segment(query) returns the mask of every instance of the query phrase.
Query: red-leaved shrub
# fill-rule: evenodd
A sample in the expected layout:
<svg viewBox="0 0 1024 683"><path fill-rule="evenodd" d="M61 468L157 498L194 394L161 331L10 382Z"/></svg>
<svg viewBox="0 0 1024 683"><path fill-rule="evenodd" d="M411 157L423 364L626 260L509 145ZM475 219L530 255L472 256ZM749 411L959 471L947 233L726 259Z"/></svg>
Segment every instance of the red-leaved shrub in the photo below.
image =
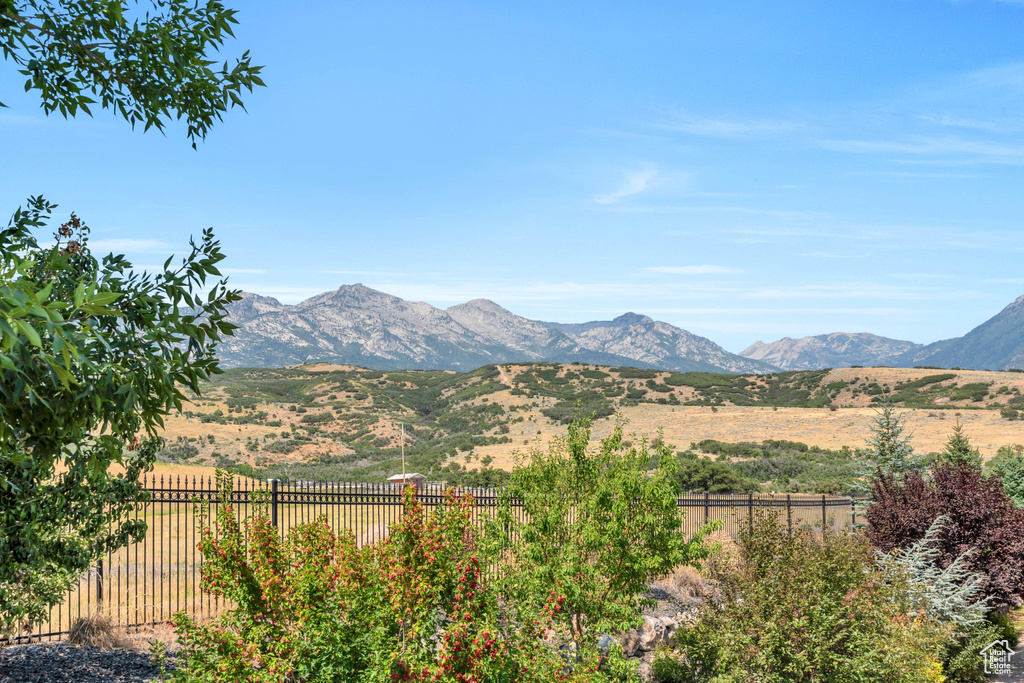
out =
<svg viewBox="0 0 1024 683"><path fill-rule="evenodd" d="M941 567L947 566L963 553L973 551L968 567L988 577L983 589L993 608L1020 604L1024 595L1024 510L1016 509L998 479L985 478L978 469L969 465L944 463L932 469L928 478L919 473L907 473L902 481L892 476L882 474L874 483L874 501L867 510L867 534L873 545L885 552L905 547L923 537L931 524L938 516L945 515L948 519L939 541Z"/></svg>

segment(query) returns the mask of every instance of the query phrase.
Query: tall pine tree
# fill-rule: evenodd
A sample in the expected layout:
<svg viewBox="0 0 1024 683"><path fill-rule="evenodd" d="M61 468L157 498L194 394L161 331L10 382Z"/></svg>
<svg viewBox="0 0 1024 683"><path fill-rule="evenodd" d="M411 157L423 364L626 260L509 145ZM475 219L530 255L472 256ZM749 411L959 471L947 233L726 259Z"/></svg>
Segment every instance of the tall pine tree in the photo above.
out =
<svg viewBox="0 0 1024 683"><path fill-rule="evenodd" d="M958 416L954 428L938 458L939 462L948 462L952 464L965 463L980 470L982 462L979 450L973 448L968 438L963 432L963 426Z"/></svg>
<svg viewBox="0 0 1024 683"><path fill-rule="evenodd" d="M906 433L905 419L886 394L874 419L868 444L878 469L882 474L891 474L899 478L906 472L922 470L922 464L913 454L910 435Z"/></svg>

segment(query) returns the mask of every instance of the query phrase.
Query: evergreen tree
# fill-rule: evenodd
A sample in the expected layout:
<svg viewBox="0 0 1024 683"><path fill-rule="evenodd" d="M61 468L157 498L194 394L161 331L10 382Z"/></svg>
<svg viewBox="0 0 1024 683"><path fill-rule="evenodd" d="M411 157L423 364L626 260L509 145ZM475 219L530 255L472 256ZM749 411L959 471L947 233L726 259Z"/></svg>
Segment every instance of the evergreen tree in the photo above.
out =
<svg viewBox="0 0 1024 683"><path fill-rule="evenodd" d="M986 476L998 478L1001 482L1005 493L1013 500L1016 507L1024 509L1024 445L1002 446L997 450L997 455L985 464Z"/></svg>
<svg viewBox="0 0 1024 683"><path fill-rule="evenodd" d="M964 463L976 468L980 469L982 462L979 451L973 448L968 438L963 432L963 426L958 417L951 433L942 451L939 455L939 461L953 464Z"/></svg>
<svg viewBox="0 0 1024 683"><path fill-rule="evenodd" d="M871 437L867 443L871 451L878 470L883 474L899 477L908 472L922 470L922 464L913 455L910 435L905 433L905 420L902 414L898 412L895 406L886 395L877 413L871 428Z"/></svg>

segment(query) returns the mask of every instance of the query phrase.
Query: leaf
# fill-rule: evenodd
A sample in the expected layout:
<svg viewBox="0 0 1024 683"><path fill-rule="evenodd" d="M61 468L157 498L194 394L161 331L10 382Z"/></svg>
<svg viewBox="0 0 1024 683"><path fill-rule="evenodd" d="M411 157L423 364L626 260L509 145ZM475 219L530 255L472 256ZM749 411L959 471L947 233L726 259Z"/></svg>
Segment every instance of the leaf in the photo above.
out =
<svg viewBox="0 0 1024 683"><path fill-rule="evenodd" d="M19 319L16 319L12 321L15 327L26 337L27 337L30 343L38 348L42 348L41 338L38 332L30 325Z"/></svg>
<svg viewBox="0 0 1024 683"><path fill-rule="evenodd" d="M124 294L117 292L98 292L90 298L90 303L99 306L103 306L112 303L122 297Z"/></svg>
<svg viewBox="0 0 1024 683"><path fill-rule="evenodd" d="M84 304L80 306L80 310L90 316L113 316L118 317L123 315L121 312L101 306L90 304Z"/></svg>

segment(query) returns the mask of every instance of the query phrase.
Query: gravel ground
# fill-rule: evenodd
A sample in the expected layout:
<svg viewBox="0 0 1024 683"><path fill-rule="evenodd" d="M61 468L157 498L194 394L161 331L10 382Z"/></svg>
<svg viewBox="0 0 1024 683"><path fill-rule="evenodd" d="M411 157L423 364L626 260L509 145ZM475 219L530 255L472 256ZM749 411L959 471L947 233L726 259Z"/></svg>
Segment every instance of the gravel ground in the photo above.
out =
<svg viewBox="0 0 1024 683"><path fill-rule="evenodd" d="M13 646L0 649L0 683L135 683L159 681L159 667L152 662L148 653L129 649L118 649L105 651L94 648L73 646L61 643Z"/></svg>

